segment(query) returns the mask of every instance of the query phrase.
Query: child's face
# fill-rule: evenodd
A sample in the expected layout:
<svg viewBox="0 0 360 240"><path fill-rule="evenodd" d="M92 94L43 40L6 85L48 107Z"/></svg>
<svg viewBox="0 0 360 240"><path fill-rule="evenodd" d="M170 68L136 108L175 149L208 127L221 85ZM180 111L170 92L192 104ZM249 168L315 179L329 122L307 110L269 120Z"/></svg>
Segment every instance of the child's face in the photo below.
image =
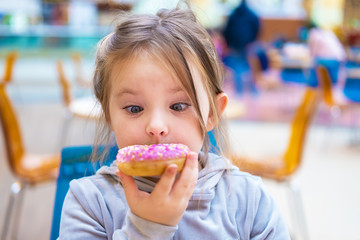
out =
<svg viewBox="0 0 360 240"><path fill-rule="evenodd" d="M172 78L170 74L149 57L142 57L134 61L121 70L116 70L116 64L111 76L111 86L109 104L111 127L115 134L116 140L119 148L131 145L146 144L171 143L181 143L187 145L193 152L199 152L202 146L203 142L200 126L195 110L186 94L181 88L178 82ZM202 115L209 131L212 127L212 121L209 120L209 107L208 98L198 72L193 68L192 72Z"/></svg>

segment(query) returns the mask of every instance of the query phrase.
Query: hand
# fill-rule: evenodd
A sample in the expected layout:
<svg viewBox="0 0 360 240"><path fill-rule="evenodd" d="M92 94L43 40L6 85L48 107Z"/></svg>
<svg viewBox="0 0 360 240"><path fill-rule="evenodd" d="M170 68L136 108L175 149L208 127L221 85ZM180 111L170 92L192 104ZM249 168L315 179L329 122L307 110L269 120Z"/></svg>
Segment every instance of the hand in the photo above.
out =
<svg viewBox="0 0 360 240"><path fill-rule="evenodd" d="M192 151L187 157L184 168L180 174L180 177L175 181L177 170L177 165L171 164L167 167L151 194L139 190L133 178L118 171L117 174L121 180L129 207L134 214L144 219L161 224L171 226L176 226L181 219L188 205L188 202L196 186L198 175L198 155Z"/></svg>

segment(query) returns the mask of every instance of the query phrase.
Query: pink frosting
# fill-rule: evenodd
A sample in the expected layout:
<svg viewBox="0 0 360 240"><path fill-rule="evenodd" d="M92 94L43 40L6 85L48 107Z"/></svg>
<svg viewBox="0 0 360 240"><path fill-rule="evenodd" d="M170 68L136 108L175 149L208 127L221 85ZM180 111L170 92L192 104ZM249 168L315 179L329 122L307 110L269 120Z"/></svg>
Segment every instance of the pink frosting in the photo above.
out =
<svg viewBox="0 0 360 240"><path fill-rule="evenodd" d="M191 151L186 145L180 144L156 144L154 145L135 145L126 147L119 149L118 153L116 158L118 162L141 161L147 160L170 159L184 157Z"/></svg>

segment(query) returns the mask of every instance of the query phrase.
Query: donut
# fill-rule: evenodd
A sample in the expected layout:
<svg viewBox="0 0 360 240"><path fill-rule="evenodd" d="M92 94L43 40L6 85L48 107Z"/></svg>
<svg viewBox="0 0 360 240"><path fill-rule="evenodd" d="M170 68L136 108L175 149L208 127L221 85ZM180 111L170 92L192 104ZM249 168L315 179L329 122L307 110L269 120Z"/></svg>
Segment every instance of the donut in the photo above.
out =
<svg viewBox="0 0 360 240"><path fill-rule="evenodd" d="M135 176L152 176L161 175L169 164L175 164L178 166L177 171L181 171L184 165L185 159L188 154L190 150L186 145L180 144L156 144L152 145L134 145L122 148L118 152L116 158L117 166L120 171L128 175Z"/></svg>

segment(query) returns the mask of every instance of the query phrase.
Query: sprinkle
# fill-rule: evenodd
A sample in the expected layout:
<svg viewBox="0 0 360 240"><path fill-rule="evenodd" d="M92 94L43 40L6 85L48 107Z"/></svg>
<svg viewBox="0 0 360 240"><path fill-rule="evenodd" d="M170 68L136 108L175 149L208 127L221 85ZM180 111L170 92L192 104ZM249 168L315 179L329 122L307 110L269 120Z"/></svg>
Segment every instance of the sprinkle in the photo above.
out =
<svg viewBox="0 0 360 240"><path fill-rule="evenodd" d="M125 147L119 150L116 159L120 162L138 161L149 160L168 159L186 156L191 150L185 145L181 144L157 144L155 145L136 145Z"/></svg>

